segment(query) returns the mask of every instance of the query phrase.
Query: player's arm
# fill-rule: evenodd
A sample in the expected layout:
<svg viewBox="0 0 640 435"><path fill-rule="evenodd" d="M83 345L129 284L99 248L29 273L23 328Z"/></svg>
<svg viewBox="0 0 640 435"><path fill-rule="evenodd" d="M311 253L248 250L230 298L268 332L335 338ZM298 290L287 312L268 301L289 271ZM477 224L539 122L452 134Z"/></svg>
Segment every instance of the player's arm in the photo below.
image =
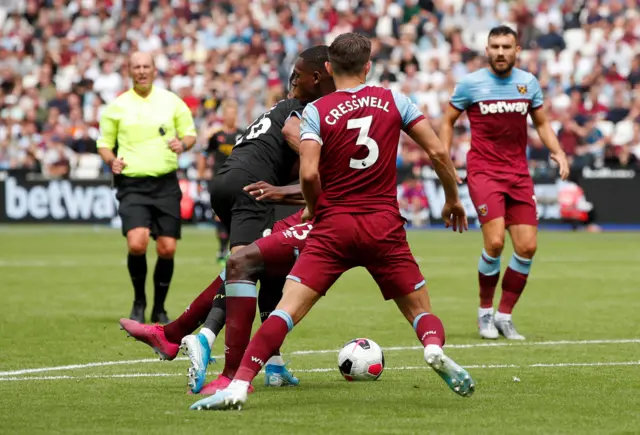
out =
<svg viewBox="0 0 640 435"><path fill-rule="evenodd" d="M450 151L452 146L453 136L454 127L457 120L462 113L462 112L450 104L449 104L443 116L442 121L440 128L440 140L446 147Z"/></svg>
<svg viewBox="0 0 640 435"><path fill-rule="evenodd" d="M454 203L459 201L457 182L457 174L447 148L437 136L426 119L422 119L413 125L407 133L429 156L435 170L443 185L447 202Z"/></svg>
<svg viewBox="0 0 640 435"><path fill-rule="evenodd" d="M562 149L558 140L552 128L543 106L543 96L538 81L534 79L533 84L533 91L534 95L532 101L532 108L530 114L537 132L544 145L549 149L551 158L559 165L559 172L562 179L565 180L569 177L569 166L566 155Z"/></svg>
<svg viewBox="0 0 640 435"><path fill-rule="evenodd" d="M283 186L274 186L262 181L248 185L243 189L254 197L258 201L269 200L271 201L289 205L305 205L306 203L302 194L301 186L299 184Z"/></svg>
<svg viewBox="0 0 640 435"><path fill-rule="evenodd" d="M300 116L297 112L293 112L286 121L284 126L282 130L283 135L289 146L296 154L300 154Z"/></svg>
<svg viewBox="0 0 640 435"><path fill-rule="evenodd" d="M467 82L461 81L457 83L448 106L444 113L440 128L439 137L450 153L452 145L454 132L454 127L456 122L462 113L471 103L471 99ZM458 183L462 184L462 180L456 175Z"/></svg>
<svg viewBox="0 0 640 435"><path fill-rule="evenodd" d="M322 140L320 136L320 119L318 111L314 105L309 103L304 110L302 116L302 121L300 125L300 182L302 194L306 202L309 217L313 217L315 213L317 201L322 191L321 187L319 169L319 164L321 152Z"/></svg>
<svg viewBox="0 0 640 435"><path fill-rule="evenodd" d="M440 138L449 151L451 149L453 137L453 132L455 124L462 112L468 108L472 101L469 84L464 79L457 82L447 108L443 116L440 132Z"/></svg>
<svg viewBox="0 0 640 435"><path fill-rule="evenodd" d="M446 203L442 211L442 216L445 222L446 227L452 227L454 231L458 230L461 232L468 229L468 225L465 211L460 200L457 187L458 179L456 171L446 146L442 143L433 130L426 119L423 118L412 126L408 132L409 136L429 155L434 169L442 184L445 194Z"/></svg>
<svg viewBox="0 0 640 435"><path fill-rule="evenodd" d="M117 158L113 151L116 142L118 130L118 121L114 115L116 107L112 105L105 110L100 119L99 125L100 133L97 143L97 149L98 153L106 164L113 170L113 164L117 159Z"/></svg>
<svg viewBox="0 0 640 435"><path fill-rule="evenodd" d="M455 230L461 231L468 229L466 214L460 200L457 185L457 175L454 165L447 148L437 136L420 110L403 94L393 92L394 100L402 118L403 128L409 135L429 156L432 162L434 169L442 183L445 194L446 203L442 213L443 218L447 227L451 226Z"/></svg>
<svg viewBox="0 0 640 435"><path fill-rule="evenodd" d="M219 146L216 133L220 130L217 129L216 130L212 130L210 135L207 139L207 147L202 152L198 154L197 161L197 166L199 179L203 179L207 168L207 164L208 160L212 157L217 150Z"/></svg>
<svg viewBox="0 0 640 435"><path fill-rule="evenodd" d="M190 110L184 101L179 100L174 119L175 123L175 127L180 141L183 145L183 151L186 151L190 149L195 145L197 134L194 121Z"/></svg>

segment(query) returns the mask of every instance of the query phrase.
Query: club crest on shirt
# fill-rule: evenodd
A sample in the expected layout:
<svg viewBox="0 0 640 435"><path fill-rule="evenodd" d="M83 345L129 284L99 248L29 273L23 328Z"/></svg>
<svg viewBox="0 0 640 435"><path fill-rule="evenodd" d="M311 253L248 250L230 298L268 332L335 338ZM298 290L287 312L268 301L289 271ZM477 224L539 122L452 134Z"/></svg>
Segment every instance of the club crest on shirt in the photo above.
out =
<svg viewBox="0 0 640 435"><path fill-rule="evenodd" d="M478 205L477 209L480 216L486 216L488 212L488 208L486 204L483 204L479 206Z"/></svg>
<svg viewBox="0 0 640 435"><path fill-rule="evenodd" d="M527 86L522 84L517 84L516 86L518 91L521 95L525 95L527 92Z"/></svg>

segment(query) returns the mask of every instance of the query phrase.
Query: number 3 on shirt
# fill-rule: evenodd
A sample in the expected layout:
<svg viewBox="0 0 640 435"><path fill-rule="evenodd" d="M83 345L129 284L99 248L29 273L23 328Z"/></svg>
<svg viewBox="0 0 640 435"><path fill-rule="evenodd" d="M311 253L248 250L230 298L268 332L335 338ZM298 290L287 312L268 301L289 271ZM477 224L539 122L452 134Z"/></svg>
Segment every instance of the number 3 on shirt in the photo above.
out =
<svg viewBox="0 0 640 435"><path fill-rule="evenodd" d="M352 119L348 120L347 129L359 129L359 133L357 138L356 145L362 145L366 146L369 152L366 158L362 159L355 159L351 158L349 166L354 169L358 169L358 170L367 168L373 165L379 157L379 147L375 140L368 136L372 121L372 116L368 116L362 118Z"/></svg>

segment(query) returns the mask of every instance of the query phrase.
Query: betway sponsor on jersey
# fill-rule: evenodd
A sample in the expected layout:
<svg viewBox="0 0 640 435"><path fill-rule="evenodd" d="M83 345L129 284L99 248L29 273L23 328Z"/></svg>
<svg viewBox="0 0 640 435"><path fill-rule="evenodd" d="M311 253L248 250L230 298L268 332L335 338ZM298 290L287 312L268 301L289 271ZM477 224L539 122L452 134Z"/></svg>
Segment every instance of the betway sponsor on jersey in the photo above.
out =
<svg viewBox="0 0 640 435"><path fill-rule="evenodd" d="M498 101L490 103L479 102L480 111L482 115L504 113L519 113L523 115L527 115L529 107L529 102L517 101Z"/></svg>
<svg viewBox="0 0 640 435"><path fill-rule="evenodd" d="M51 222L60 221L93 222L108 221L116 215L117 205L114 193L107 183L101 184L91 182L56 180L41 182L34 182L22 180L12 177L7 177L4 181L2 201L0 203L4 211L0 216L7 221L47 221Z"/></svg>
<svg viewBox="0 0 640 435"><path fill-rule="evenodd" d="M354 94L352 100L348 100L338 105L336 109L331 109L325 118L325 122L329 125L334 125L343 115L360 108L368 107L377 108L385 112L389 113L389 101L384 101L377 97L373 96L366 96L357 98Z"/></svg>

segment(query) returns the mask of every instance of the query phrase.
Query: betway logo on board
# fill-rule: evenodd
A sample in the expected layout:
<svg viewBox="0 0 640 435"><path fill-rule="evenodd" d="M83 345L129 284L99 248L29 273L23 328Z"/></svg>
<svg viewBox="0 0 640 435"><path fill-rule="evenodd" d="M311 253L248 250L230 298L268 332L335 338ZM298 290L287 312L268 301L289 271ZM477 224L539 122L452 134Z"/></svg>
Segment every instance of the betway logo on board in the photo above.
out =
<svg viewBox="0 0 640 435"><path fill-rule="evenodd" d="M507 101L497 101L499 102L487 103L480 102L479 105L480 111L482 115L502 113L519 113L523 115L527 115L528 113L529 103L520 101L519 102Z"/></svg>
<svg viewBox="0 0 640 435"><path fill-rule="evenodd" d="M112 190L107 186L100 186L74 185L68 181L51 181L46 185L20 185L14 177L8 177L5 181L5 212L8 219L17 220L28 218L64 220L87 220L110 219L116 215L116 201Z"/></svg>

